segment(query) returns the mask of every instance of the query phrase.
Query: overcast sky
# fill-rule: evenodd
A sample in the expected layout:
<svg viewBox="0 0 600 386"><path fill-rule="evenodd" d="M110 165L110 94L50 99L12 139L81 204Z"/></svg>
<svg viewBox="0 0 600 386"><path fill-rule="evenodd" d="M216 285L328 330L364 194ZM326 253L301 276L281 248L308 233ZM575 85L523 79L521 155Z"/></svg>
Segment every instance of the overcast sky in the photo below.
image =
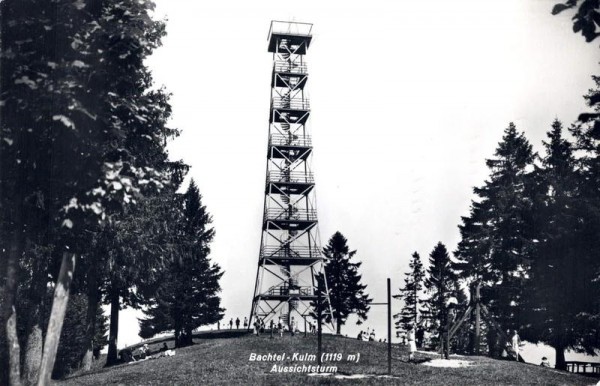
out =
<svg viewBox="0 0 600 386"><path fill-rule="evenodd" d="M460 216L468 213L473 187L481 185L488 174L484 161L491 156L504 130L512 120L538 149L553 119L558 117L567 127L585 107L582 96L592 86L591 75L598 72L599 48L572 32L571 14L552 16L550 12L555 0L450 1L446 0L296 1L229 1L157 0L156 17L167 17L167 38L149 61L158 85L163 85L172 93L173 125L183 133L170 147L171 156L191 164L190 176L196 180L217 230L210 257L226 271L221 281L226 318L249 315L260 243L264 190L272 55L267 52L267 35L271 19L314 23L313 41L306 57L310 74L307 88L312 108L310 123L314 147L313 169L315 173L321 239L324 244L337 229L345 235L362 266L363 280L375 301L385 301L385 279L390 276L395 293L402 283L411 253L417 250L425 261L438 240L454 250L459 239ZM123 315L119 346L139 341L134 313L127 311ZM373 307L366 326L374 327L381 338L385 329L385 307ZM351 322L341 331L355 336L359 329ZM399 312L400 304L395 302L393 312Z"/></svg>

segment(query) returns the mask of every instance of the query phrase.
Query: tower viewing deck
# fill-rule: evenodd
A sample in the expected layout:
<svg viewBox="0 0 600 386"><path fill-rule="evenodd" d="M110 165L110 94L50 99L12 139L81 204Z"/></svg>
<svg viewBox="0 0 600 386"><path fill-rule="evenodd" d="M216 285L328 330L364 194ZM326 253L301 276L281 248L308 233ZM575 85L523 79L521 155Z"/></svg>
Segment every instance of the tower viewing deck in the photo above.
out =
<svg viewBox="0 0 600 386"><path fill-rule="evenodd" d="M268 38L268 51L272 53L278 52L278 49L282 42L287 43L288 50L292 50L301 55L305 55L312 39L312 29L313 25L310 23L294 22L276 21L272 21L269 31Z"/></svg>

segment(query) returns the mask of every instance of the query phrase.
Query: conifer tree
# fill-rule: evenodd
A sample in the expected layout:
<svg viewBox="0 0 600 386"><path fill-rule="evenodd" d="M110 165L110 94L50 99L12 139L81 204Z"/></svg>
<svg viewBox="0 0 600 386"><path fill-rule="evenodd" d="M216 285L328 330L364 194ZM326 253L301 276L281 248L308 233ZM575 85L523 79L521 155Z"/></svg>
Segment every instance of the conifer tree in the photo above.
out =
<svg viewBox="0 0 600 386"><path fill-rule="evenodd" d="M172 230L178 249L172 260L158 282L155 296L149 299L145 318L141 319L140 337L148 338L165 331L174 331L176 344L178 347L192 344L192 333L195 328L217 322L222 319L224 309L220 307L220 289L219 280L223 273L217 264L211 264L208 256L210 252L210 243L214 236L214 229L209 227L213 220L201 202L201 196L196 185L192 179L186 193L180 198L179 221Z"/></svg>
<svg viewBox="0 0 600 386"><path fill-rule="evenodd" d="M355 313L358 317L358 324L367 319L367 314L369 310L369 305L372 300L365 291L367 286L361 283L361 275L357 272L363 262L351 262L352 258L356 255L356 250L352 251L348 247L346 238L338 231L329 239L327 246L323 247L323 252L327 260L325 266L325 275L329 291L329 295L334 319L336 323L336 333L341 335L341 327L346 323L348 316ZM319 284L319 288L324 288L322 276L318 274L316 277Z"/></svg>
<svg viewBox="0 0 600 386"><path fill-rule="evenodd" d="M531 172L535 156L529 143L523 133L518 133L514 124L510 123L492 158L485 161L490 171L490 176L483 186L473 189L477 199L472 201L470 215L462 218L463 224L459 226L462 235L455 255L460 260L456 267L461 277L472 287L477 283L481 284L481 298L496 320L503 329L514 329L519 327L519 307L522 301L523 285L529 270L533 242L532 227L532 185ZM488 339L490 353L496 353L496 344L494 339Z"/></svg>
<svg viewBox="0 0 600 386"><path fill-rule="evenodd" d="M580 285L586 285L586 298L591 300L587 303L586 310L578 315L576 321L580 334L579 345L589 353L596 349L600 348L600 330L598 321L600 320L600 261L598 257L600 253L600 115L600 76L592 76L596 86L584 96L587 104L594 111L581 114L570 130L575 138L575 149L578 154L577 165L581 180L581 204L584 210L580 218L582 232L577 239L578 251L578 260L582 266L586 267L583 275L579 277Z"/></svg>
<svg viewBox="0 0 600 386"><path fill-rule="evenodd" d="M422 312L421 307L420 293L423 287L423 280L425 276L421 259L418 253L414 251L409 266L410 271L405 274L405 283L404 287L400 289L400 294L393 297L397 299L401 299L404 303L400 313L393 316L398 319L395 323L397 329L408 330L409 326L417 326L420 321L420 316Z"/></svg>
<svg viewBox="0 0 600 386"><path fill-rule="evenodd" d="M588 311L588 297L586 280L588 268L580 251L580 239L583 229L581 219L586 208L582 206L579 187L580 181L577 171L571 143L562 136L562 124L557 119L552 123L552 128L547 134L549 142L544 142L545 152L541 168L536 169L536 181L538 185L538 194L535 201L536 247L528 284L524 307L528 328L523 331L523 336L533 341L542 341L556 349L556 367L566 370L564 352L566 348L576 348L581 332L576 327L577 314Z"/></svg>
<svg viewBox="0 0 600 386"><path fill-rule="evenodd" d="M441 337L441 333L448 323L448 310L451 303L456 303L456 291L458 278L452 261L444 244L439 242L434 248L430 254L429 259L429 266L427 270L427 277L425 278L424 285L428 292L428 297L425 301L427 312L427 317L430 321L430 329L438 332L438 337Z"/></svg>
<svg viewBox="0 0 600 386"><path fill-rule="evenodd" d="M600 261L597 257L600 253L600 194L600 76L595 75L591 77L596 85L584 96L587 105L593 110L580 114L577 121L570 130L576 139L574 148L581 157L577 159L578 169L582 177L581 192L581 198L587 210L580 219L584 229L578 241L579 248L578 257L582 264L587 266L586 275L579 280L587 282L587 293L586 298L590 299L587 310L579 314L576 319L577 329L580 335L579 347L591 354L594 349L600 347L600 331L598 322L600 318ZM573 32L582 34L587 42L591 42L600 36L598 32L598 22L600 15L598 0L568 0L553 7L552 14L556 15L566 10L575 9L573 17Z"/></svg>

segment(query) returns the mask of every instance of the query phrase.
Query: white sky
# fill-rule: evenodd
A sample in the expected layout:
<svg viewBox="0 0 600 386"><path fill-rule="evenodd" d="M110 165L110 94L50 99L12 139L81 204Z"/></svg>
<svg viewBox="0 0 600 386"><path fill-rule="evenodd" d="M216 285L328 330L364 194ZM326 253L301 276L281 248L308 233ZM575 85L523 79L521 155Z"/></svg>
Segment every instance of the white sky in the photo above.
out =
<svg viewBox="0 0 600 386"><path fill-rule="evenodd" d="M171 155L192 165L190 175L196 180L217 230L210 257L226 271L221 282L226 318L249 315L260 243L265 173L272 55L267 52L266 39L271 19L314 23L313 41L307 55L312 113L309 126L312 130L320 232L324 244L337 229L347 237L362 264L363 281L376 302L385 302L385 278L391 277L394 293L402 283L411 253L417 250L425 260L438 240L454 250L459 239L460 216L468 213L473 186L481 185L488 174L484 159L490 157L509 122L513 120L539 150L541 141L555 116L568 126L585 107L582 95L592 86L591 75L598 72L600 49L572 32L570 15L551 16L550 11L556 0L428 0L317 1L313 0L235 1L157 0L157 17L167 16L167 38L149 61L157 83L172 92L173 124L184 132L170 147ZM135 312L125 311L122 316L119 346L139 341ZM386 307L373 307L366 325L374 328L384 338ZM360 328L350 322L341 332L356 335ZM393 312L399 312L400 304L395 301Z"/></svg>

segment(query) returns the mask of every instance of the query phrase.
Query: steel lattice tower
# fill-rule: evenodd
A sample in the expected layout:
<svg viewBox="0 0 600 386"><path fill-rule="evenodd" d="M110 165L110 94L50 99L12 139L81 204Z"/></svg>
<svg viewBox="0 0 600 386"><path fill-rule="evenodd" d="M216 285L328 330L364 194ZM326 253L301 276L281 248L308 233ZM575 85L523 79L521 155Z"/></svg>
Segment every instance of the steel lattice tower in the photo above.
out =
<svg viewBox="0 0 600 386"><path fill-rule="evenodd" d="M268 51L274 54L271 85L271 96L264 210L257 275L250 319L259 318L265 322L282 317L283 322L290 325L295 315L297 320L306 319L313 310L310 303L317 300L317 275L324 277L324 261L321 250L316 209L314 176L311 170L312 142L306 126L310 113L309 101L304 91L308 78L307 66L304 58L312 38L312 24L272 21L268 39ZM332 315L326 281L321 296L323 313Z"/></svg>

